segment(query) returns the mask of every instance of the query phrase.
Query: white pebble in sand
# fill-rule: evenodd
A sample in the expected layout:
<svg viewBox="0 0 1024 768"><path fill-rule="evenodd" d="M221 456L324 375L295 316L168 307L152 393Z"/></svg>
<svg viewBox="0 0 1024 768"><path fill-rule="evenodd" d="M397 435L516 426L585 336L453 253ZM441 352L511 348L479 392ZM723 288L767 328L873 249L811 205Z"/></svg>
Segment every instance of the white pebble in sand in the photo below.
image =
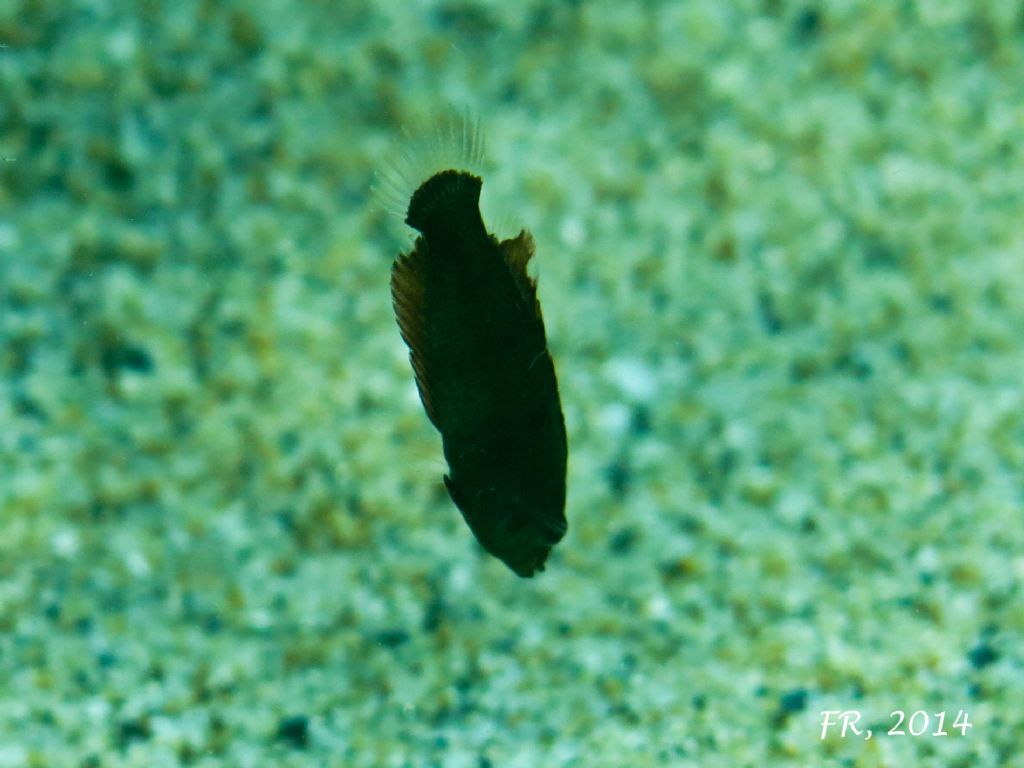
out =
<svg viewBox="0 0 1024 768"><path fill-rule="evenodd" d="M658 385L654 371L642 361L631 358L613 358L604 367L604 376L617 386L626 398L635 402L650 402L658 392Z"/></svg>

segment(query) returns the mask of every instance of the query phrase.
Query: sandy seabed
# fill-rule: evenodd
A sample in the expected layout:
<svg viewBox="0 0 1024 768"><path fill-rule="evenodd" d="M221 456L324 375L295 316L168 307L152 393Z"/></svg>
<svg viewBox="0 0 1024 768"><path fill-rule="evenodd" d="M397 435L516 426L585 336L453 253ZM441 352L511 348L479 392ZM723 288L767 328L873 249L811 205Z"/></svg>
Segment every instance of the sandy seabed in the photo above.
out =
<svg viewBox="0 0 1024 768"><path fill-rule="evenodd" d="M0 613L0 768L216 766L460 767L1023 766L1024 506L1024 8L1012 2L476 2L62 2L0 1ZM522 581L479 548L445 493L440 441L422 412L389 302L389 263L411 236L368 192L401 127L451 104L479 114L488 138L484 213L506 236L527 225L537 239L536 271L570 436L568 533L539 577ZM859 712L862 734L821 733L825 712Z"/></svg>

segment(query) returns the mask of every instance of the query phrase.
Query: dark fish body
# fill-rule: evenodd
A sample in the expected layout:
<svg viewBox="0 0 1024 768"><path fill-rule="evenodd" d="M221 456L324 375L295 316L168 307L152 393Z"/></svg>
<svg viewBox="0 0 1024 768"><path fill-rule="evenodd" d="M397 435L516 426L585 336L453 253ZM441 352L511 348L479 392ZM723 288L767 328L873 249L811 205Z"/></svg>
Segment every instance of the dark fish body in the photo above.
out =
<svg viewBox="0 0 1024 768"><path fill-rule="evenodd" d="M405 221L420 233L412 250L396 259L391 276L392 297L401 334L407 343L419 393L430 420L441 433L449 472L444 481L452 498L482 546L525 578L542 569L550 550L564 535L568 526L564 515L567 442L556 379L534 283L525 270L533 251L532 237L524 230L515 238L500 242L487 232L478 209L482 179L467 172L449 170L434 174L414 192Z"/></svg>

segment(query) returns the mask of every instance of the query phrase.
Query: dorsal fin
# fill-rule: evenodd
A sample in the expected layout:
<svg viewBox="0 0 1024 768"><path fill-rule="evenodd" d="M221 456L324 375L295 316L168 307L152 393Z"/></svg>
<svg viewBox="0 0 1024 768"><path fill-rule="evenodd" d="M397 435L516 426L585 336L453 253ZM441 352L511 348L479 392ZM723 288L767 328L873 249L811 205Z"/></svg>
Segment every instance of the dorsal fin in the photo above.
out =
<svg viewBox="0 0 1024 768"><path fill-rule="evenodd" d="M426 242L418 237L412 251L401 255L394 263L391 273L391 289L393 306L401 334L410 350L410 358L418 391L428 417L437 428L438 422L432 403L430 385L426 370L425 359L427 336L424 310Z"/></svg>

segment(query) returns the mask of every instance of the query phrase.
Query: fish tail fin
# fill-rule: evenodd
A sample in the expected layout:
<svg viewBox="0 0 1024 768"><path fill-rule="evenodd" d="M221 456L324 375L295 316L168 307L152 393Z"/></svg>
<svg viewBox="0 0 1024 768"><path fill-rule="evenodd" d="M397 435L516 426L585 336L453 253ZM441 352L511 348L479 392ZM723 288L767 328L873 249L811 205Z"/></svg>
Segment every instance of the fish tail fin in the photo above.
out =
<svg viewBox="0 0 1024 768"><path fill-rule="evenodd" d="M464 171L444 170L432 176L415 190L410 202L405 222L418 231L423 232L429 221L440 211L450 210L454 207L459 210L474 209L478 207L482 182L480 178Z"/></svg>
<svg viewBox="0 0 1024 768"><path fill-rule="evenodd" d="M471 110L444 106L440 111L427 115L412 116L405 120L400 134L385 153L371 185L374 200L378 207L399 220L404 220L408 212L406 206L414 191L430 177L445 169L458 169L480 176L484 163L484 139L480 121Z"/></svg>

